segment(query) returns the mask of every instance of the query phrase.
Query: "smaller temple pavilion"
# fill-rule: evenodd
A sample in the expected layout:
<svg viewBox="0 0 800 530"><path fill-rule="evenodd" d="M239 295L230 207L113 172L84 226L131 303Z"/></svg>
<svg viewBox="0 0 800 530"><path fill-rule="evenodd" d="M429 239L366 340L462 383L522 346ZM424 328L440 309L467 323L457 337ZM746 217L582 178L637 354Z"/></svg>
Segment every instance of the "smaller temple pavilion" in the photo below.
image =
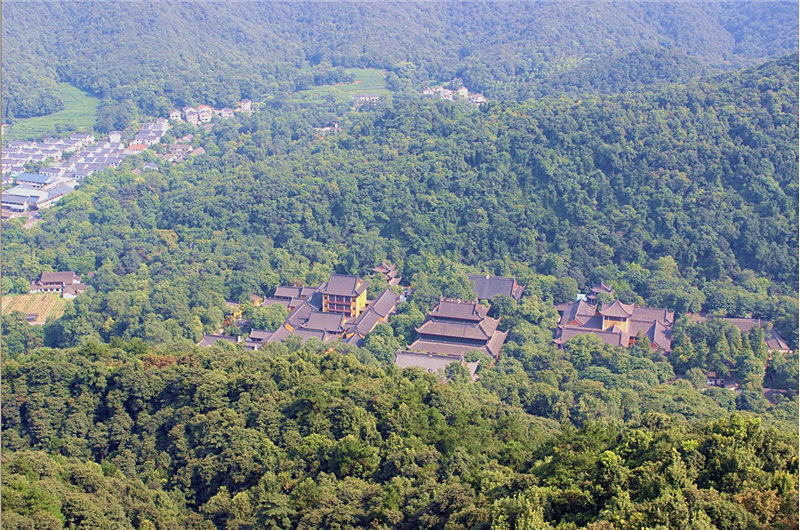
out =
<svg viewBox="0 0 800 530"><path fill-rule="evenodd" d="M594 334L607 344L620 347L629 347L639 340L648 340L652 348L667 352L671 351L672 326L674 321L674 312L659 308L642 307L635 304L625 304L617 300L607 305L600 305L591 301L596 301L596 295L602 292L612 294L613 290L604 285L591 291L595 296L588 301L580 300L558 307L561 315L555 334L554 342L561 348L570 338L584 334Z"/></svg>

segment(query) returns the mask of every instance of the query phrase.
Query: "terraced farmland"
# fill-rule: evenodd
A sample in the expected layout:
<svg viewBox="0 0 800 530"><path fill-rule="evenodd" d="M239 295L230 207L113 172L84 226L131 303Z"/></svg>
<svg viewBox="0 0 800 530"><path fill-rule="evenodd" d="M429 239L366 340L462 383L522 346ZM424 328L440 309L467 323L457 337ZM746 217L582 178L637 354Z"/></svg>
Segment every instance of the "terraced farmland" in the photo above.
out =
<svg viewBox="0 0 800 530"><path fill-rule="evenodd" d="M67 304L68 300L62 298L57 294L31 294L27 295L10 295L2 296L2 314L8 314L17 311L24 315L33 314L37 315L35 319L32 323L37 324L44 324L49 317L58 318L62 315Z"/></svg>

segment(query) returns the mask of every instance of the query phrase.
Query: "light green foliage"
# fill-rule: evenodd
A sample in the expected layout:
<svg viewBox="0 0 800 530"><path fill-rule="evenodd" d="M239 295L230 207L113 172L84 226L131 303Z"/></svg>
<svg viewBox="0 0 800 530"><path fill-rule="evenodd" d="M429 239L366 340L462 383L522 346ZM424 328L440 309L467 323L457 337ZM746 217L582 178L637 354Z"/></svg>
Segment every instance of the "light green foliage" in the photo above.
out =
<svg viewBox="0 0 800 530"><path fill-rule="evenodd" d="M3 136L3 141L26 139L33 139L50 134L58 135L73 131L86 131L94 127L99 99L67 83L59 83L57 87L58 93L63 104L63 109L45 116L22 119L17 120L13 125Z"/></svg>
<svg viewBox="0 0 800 530"><path fill-rule="evenodd" d="M252 320L253 329L273 331L278 328L288 315L288 311L282 304L273 304L265 307L256 307L243 314L244 317Z"/></svg>

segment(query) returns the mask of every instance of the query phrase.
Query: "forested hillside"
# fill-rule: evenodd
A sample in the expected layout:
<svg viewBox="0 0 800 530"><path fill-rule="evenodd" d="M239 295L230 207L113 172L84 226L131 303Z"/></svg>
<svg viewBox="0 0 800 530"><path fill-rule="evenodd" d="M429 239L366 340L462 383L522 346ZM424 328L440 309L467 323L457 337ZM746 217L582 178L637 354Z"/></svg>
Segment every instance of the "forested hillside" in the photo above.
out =
<svg viewBox="0 0 800 530"><path fill-rule="evenodd" d="M194 161L134 176L130 166L86 183L56 210L42 212L45 222L29 231L13 220L4 229L3 290L23 292L42 270L74 270L82 276L97 271L89 283L98 293L77 301L48 337L49 345L78 345L83 336L199 339L201 333L219 327L224 299L243 300L253 293L267 293L280 283L320 284L330 272L363 273L387 257L399 263L406 278L420 285L429 278L456 286L464 269L516 275L523 284L540 284L545 277L572 278L577 291L604 279L617 282L619 296L679 311L719 311L729 316L752 315L774 321L796 345L797 197L797 55L753 69L650 93L600 98L542 100L518 105L494 105L485 109L412 99L343 117L344 133L323 140L313 135L313 127L332 119L347 106L304 109L278 104L242 121L221 124L198 138L208 154ZM574 290L544 288L537 294L561 302L574 296Z"/></svg>
<svg viewBox="0 0 800 530"><path fill-rule="evenodd" d="M704 414L702 421L657 412L644 396L639 406L633 391L622 392L620 405L628 415L625 425L597 397L621 395L598 382L573 382L576 407L592 415L578 428L535 416L458 374L448 386L429 374L380 368L323 345L273 345L263 351L198 350L150 351L142 343L90 344L75 350L47 350L3 365L3 528L57 528L67 526L138 528L209 528L205 520L220 528L445 528L528 528L573 527L602 522L607 527L677 526L689 523L705 528L792 528L797 526L797 438L752 416L731 415L686 386L668 391L683 401L682 409ZM496 373L490 380L514 385L518 379ZM647 382L631 373L646 397ZM541 394L536 400L542 408L548 399ZM657 401L665 404L664 387Z"/></svg>
<svg viewBox="0 0 800 530"><path fill-rule="evenodd" d="M242 97L261 99L291 92L297 79L315 71L322 78L337 66L388 69L396 78L395 89L418 87L431 80L448 81L455 78L495 99L523 99L541 92L602 87L602 91L617 91L693 77L707 68L720 69L745 66L794 51L797 40L797 8L792 2L698 3L567 3L557 2L368 4L354 3L159 2L144 4L133 2L6 2L3 9L3 120L49 113L60 108L55 81L67 82L118 104L130 104L150 115L164 115L171 107L204 102L216 106L229 106ZM622 65L625 61L636 63L633 69Z"/></svg>
<svg viewBox="0 0 800 530"><path fill-rule="evenodd" d="M1 294L24 294L44 271L74 271L89 287L42 326L31 326L20 312L2 314L2 523L4 529L95 528L336 528L613 529L668 528L793 529L798 527L798 71L796 3L573 3L27 2L3 1L3 120L51 113L62 106L56 82L67 83L101 97L97 130L118 129L131 138L142 122L186 104L234 105L241 97L263 102L258 109L198 127L174 120L160 143L90 176L33 223L3 220ZM295 336L253 352L223 340L208 348L196 346L206 333L243 335L247 321L273 331L287 315L283 306L254 306L251 296L271 296L278 285L318 286L336 272L366 278L370 300L387 287L386 277L371 270L385 260L397 265L409 297L357 347ZM474 298L467 272L513 276L524 288L519 301L498 295L486 304L505 340L497 360L471 350L464 360L478 361L477 380L458 362L439 374L395 367L394 355L413 341L426 313L441 297ZM675 311L670 350L656 351L639 335L627 349L604 344L597 335L581 335L555 347L556 307L602 281L623 301ZM484 105L420 97L423 87L451 83L489 96ZM355 108L349 98L357 78L381 87L380 101ZM187 134L195 155L168 162L162 154ZM768 351L765 339L773 324L794 351ZM719 317L761 318L766 324L747 330ZM715 376L735 379L736 391L708 383Z"/></svg>

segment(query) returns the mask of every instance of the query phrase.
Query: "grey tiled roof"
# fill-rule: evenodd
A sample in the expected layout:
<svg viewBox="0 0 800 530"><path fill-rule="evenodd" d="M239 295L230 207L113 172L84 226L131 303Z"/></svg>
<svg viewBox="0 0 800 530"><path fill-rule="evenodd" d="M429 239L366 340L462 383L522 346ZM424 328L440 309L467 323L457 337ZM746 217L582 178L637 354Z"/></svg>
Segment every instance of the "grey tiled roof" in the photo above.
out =
<svg viewBox="0 0 800 530"><path fill-rule="evenodd" d="M520 299L525 287L518 286L514 278L500 277L496 276L472 274L467 275L474 285L474 291L479 299L490 299L498 295L503 295L518 300Z"/></svg>

